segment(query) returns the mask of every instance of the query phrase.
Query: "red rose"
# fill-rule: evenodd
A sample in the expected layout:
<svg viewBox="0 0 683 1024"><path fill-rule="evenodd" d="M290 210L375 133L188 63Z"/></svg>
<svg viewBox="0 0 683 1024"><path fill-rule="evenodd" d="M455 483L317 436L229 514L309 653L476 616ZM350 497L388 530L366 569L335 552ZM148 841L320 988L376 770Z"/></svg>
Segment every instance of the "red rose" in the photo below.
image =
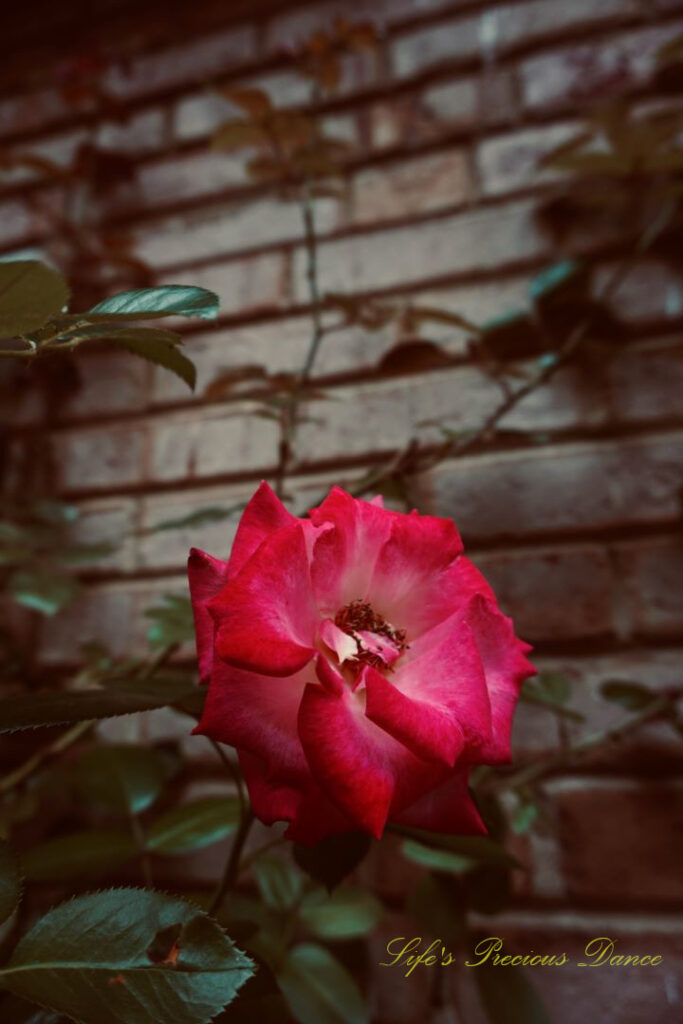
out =
<svg viewBox="0 0 683 1024"><path fill-rule="evenodd" d="M204 713L196 731L236 747L256 816L266 823L289 820L288 837L309 844L331 834L360 828L379 838L388 820L444 833L477 833L485 829L466 786L470 765L509 762L511 722L522 681L535 671L524 655L530 648L514 636L511 620L499 611L492 591L478 570L463 555L459 534L451 520L385 510L380 499L361 501L336 488L305 520L292 516L263 482L244 511L228 563L193 548L189 560L189 580L194 611L201 681L210 683Z"/></svg>

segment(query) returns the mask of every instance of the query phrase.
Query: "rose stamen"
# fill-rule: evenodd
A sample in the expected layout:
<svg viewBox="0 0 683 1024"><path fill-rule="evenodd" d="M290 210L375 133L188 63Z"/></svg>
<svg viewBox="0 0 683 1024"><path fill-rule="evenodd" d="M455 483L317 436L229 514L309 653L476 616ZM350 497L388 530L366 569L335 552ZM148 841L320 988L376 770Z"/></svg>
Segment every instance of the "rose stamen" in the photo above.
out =
<svg viewBox="0 0 683 1024"><path fill-rule="evenodd" d="M392 670L393 663L409 646L406 642L406 630L397 629L374 610L368 602L360 598L352 601L337 612L334 621L336 626L352 638L356 642L357 654L353 659L348 659L349 666L359 670L365 663L377 669ZM382 639L388 642L391 652L391 656L381 654L369 646L373 641L367 634L377 638L377 643L380 647Z"/></svg>

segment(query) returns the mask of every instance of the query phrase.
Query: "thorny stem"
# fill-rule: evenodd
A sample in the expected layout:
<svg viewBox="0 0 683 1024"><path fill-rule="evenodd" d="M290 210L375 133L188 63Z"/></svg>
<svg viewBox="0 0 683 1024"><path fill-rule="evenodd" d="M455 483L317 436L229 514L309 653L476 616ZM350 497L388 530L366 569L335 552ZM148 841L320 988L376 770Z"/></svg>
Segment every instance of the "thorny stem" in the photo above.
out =
<svg viewBox="0 0 683 1024"><path fill-rule="evenodd" d="M554 754L538 757L511 774L496 778L490 784L490 789L497 790L514 788L538 781L544 776L603 745L618 741L643 725L661 717L671 710L675 700L680 696L679 692L658 696L642 710L629 716L613 728L592 733Z"/></svg>
<svg viewBox="0 0 683 1024"><path fill-rule="evenodd" d="M208 909L208 914L214 914L220 907L227 893L233 888L238 876L240 864L240 858L254 818L251 808L247 808L241 817L240 824L234 839L222 876L214 894Z"/></svg>
<svg viewBox="0 0 683 1024"><path fill-rule="evenodd" d="M298 423L298 411L304 389L310 378L319 349L325 333L322 317L322 305L318 277L317 240L315 221L315 204L311 189L311 182L307 180L302 184L301 201L301 210L303 219L305 247L307 259L306 275L310 300L312 331L309 345L302 368L299 373L288 402L283 411L280 447L275 490L279 497L283 496L284 482L293 454L293 445Z"/></svg>
<svg viewBox="0 0 683 1024"><path fill-rule="evenodd" d="M523 385L507 394L504 398L475 431L458 439L449 439L437 447L421 452L417 440L413 438L386 463L367 476L354 488L349 488L351 493L357 497L368 492L378 485L402 473L416 474L431 468L447 458L457 458L470 451L482 442L489 440L501 420L530 394L552 379L574 354L593 324L593 316L588 316L573 330L552 361L546 363ZM611 297L629 273L634 256L642 253L642 246L634 254L630 254L622 260L602 290L598 300L605 302Z"/></svg>

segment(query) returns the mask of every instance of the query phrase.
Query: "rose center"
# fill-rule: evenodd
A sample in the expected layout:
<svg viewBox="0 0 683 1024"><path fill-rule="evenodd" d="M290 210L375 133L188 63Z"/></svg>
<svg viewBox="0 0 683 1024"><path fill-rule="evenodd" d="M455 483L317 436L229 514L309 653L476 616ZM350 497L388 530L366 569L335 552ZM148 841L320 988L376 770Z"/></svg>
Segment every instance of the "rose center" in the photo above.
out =
<svg viewBox="0 0 683 1024"><path fill-rule="evenodd" d="M346 659L350 667L358 669L366 663L377 669L390 669L398 658L408 647L405 630L396 628L375 611L369 603L357 598L338 611L334 620L335 625L354 640L356 647L356 654L351 658Z"/></svg>

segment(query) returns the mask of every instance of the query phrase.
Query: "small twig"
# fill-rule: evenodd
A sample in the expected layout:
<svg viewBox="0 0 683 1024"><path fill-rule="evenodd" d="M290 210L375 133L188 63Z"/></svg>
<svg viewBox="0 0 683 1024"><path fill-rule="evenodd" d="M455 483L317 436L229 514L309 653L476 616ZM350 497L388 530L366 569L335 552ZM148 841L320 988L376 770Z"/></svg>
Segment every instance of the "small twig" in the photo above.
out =
<svg viewBox="0 0 683 1024"><path fill-rule="evenodd" d="M230 850L230 854L226 862L223 873L209 906L208 913L213 914L219 909L226 895L233 887L238 877L240 857L254 819L253 811L249 807L241 818L239 827Z"/></svg>

